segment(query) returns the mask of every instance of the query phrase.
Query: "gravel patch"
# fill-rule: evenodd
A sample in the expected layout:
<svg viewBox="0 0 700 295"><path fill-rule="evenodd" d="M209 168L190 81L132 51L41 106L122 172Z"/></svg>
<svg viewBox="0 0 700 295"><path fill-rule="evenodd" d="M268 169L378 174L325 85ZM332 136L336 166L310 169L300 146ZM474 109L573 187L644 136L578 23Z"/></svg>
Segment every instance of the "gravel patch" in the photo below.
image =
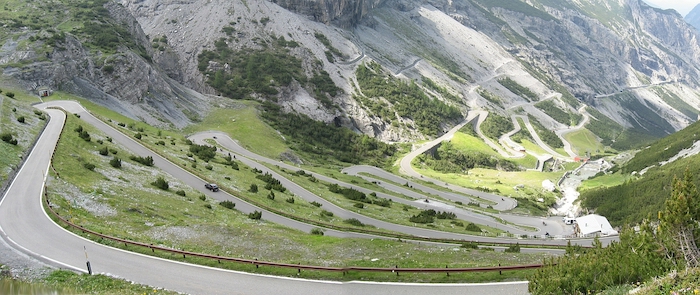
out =
<svg viewBox="0 0 700 295"><path fill-rule="evenodd" d="M114 208L102 202L103 199L100 192L96 190L88 194L84 193L76 186L66 182L64 180L51 177L47 181L49 186L56 190L55 193L62 196L69 202L75 206L82 208L94 215L102 217L114 216L118 213Z"/></svg>

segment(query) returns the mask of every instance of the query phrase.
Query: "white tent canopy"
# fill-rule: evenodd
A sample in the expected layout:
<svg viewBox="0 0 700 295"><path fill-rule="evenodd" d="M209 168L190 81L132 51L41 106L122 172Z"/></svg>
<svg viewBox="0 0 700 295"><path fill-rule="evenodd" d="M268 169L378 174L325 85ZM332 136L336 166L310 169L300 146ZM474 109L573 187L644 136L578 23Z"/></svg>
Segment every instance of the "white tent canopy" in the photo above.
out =
<svg viewBox="0 0 700 295"><path fill-rule="evenodd" d="M606 218L602 216L595 214L591 214L577 218L576 219L576 223L578 228L581 235L587 235L597 233L604 235L615 235L619 233L615 230L614 230Z"/></svg>

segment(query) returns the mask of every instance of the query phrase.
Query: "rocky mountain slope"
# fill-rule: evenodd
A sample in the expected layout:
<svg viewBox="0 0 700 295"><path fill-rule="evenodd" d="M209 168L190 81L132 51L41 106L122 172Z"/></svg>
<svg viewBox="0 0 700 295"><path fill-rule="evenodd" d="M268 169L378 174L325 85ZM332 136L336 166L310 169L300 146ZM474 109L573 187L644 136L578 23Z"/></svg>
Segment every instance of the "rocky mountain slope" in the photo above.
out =
<svg viewBox="0 0 700 295"><path fill-rule="evenodd" d="M685 21L687 22L697 29L700 30L700 4L699 4L693 8L685 17Z"/></svg>
<svg viewBox="0 0 700 295"><path fill-rule="evenodd" d="M502 116L530 113L548 128L565 128L576 123L554 118L557 113L575 117L582 103L589 105L594 118L591 129L604 143L627 149L641 138L655 138L674 132L695 121L700 111L700 49L697 32L676 13L652 8L638 0L599 1L505 0L498 1L476 0L383 0L272 1L251 0L119 0L119 5L104 3L111 16L130 29L150 59L122 47L119 54L103 55L102 61L116 62L109 72L101 69L99 54L89 53L77 56L83 49L67 34L66 47L54 49L43 62L23 56L11 46L34 35L48 34L47 28L27 29L20 37L4 38L2 62L18 64L22 60L35 61L5 68L5 73L26 81L26 85L49 85L96 97L108 97L118 106L137 104L145 106L146 112L129 110L135 117L163 113L162 119L181 127L204 111L198 101L211 99L197 93L212 95L231 93L230 85L244 85L249 96L257 99L275 101L286 110L306 114L315 119L340 124L387 141L407 141L434 136L425 132L424 122L409 110L400 111L405 102L377 94L359 74L369 64L371 74L389 81L411 81L429 99L460 110L464 114L470 110L487 110ZM251 75L241 77L237 62L229 62L221 56L243 57L247 51L287 55L299 60L299 71L288 83L269 78L274 94L250 93ZM328 76L339 90L321 91L316 77ZM459 121L452 117L437 120L431 128L446 130ZM209 60L201 60L205 52L212 52ZM138 22L128 19L127 10ZM541 101L552 101L547 108ZM139 24L146 35L139 34Z"/></svg>

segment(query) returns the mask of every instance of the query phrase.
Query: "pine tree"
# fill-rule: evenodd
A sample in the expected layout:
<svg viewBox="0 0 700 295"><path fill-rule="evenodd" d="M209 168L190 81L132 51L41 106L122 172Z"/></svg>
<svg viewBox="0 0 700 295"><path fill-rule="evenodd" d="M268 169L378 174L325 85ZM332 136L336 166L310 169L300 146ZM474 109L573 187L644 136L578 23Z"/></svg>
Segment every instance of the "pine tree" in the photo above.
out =
<svg viewBox="0 0 700 295"><path fill-rule="evenodd" d="M682 179L674 178L671 196L665 203L665 210L660 213L660 226L662 231L667 234L669 239L668 244L669 249L667 249L669 257L674 257L676 253L682 255L687 267L696 267L700 266L700 252L697 247L696 242L696 232L698 228L697 224L700 220L699 207L700 198L696 187L693 182L693 177L687 168Z"/></svg>

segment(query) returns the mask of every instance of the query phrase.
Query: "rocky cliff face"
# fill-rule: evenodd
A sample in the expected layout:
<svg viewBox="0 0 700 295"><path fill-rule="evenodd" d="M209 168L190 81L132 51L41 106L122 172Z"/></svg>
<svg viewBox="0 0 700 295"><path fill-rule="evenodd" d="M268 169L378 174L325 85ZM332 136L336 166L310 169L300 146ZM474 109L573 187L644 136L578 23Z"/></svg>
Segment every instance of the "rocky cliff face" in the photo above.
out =
<svg viewBox="0 0 700 295"><path fill-rule="evenodd" d="M107 2L104 7L114 21L123 25L141 50L139 54L122 45L112 54L106 54L100 51L88 49L82 41L74 35L66 34L65 39L57 41L57 47L43 56L36 55L36 51L42 44L37 44L20 54L12 45L32 37L32 33L25 35L19 40L10 40L4 44L4 54L0 54L3 62L18 65L5 68L4 74L14 77L30 89L42 86L55 90L62 90L74 93L118 111L130 117L143 120L152 125L161 125L168 122L178 127L183 127L191 123L192 115L203 111L201 102L205 97L180 85L162 73L161 69L149 58L154 54L150 43L135 18L120 5L114 2ZM190 117L184 114L189 113Z"/></svg>
<svg viewBox="0 0 700 295"><path fill-rule="evenodd" d="M273 0L272 2L277 4L291 11L305 15L309 17L313 20L327 24L332 24L342 28L349 29L353 28L359 21L373 9L385 1L383 0Z"/></svg>

